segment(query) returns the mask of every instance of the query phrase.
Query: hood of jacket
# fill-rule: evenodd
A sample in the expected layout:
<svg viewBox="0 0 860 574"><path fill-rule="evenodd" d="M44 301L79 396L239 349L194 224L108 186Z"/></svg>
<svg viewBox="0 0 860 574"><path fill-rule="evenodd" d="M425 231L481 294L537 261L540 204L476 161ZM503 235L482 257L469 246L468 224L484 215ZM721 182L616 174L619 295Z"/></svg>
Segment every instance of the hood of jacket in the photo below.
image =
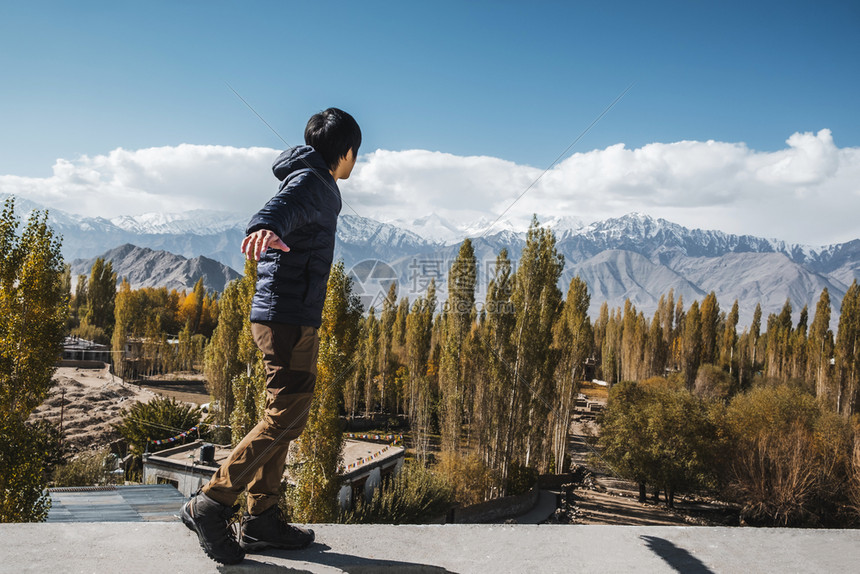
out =
<svg viewBox="0 0 860 574"><path fill-rule="evenodd" d="M278 180L283 181L291 174L299 170L310 168L325 173L329 173L329 169L321 155L313 147L305 145L289 149L280 154L273 164L272 169L275 176Z"/></svg>

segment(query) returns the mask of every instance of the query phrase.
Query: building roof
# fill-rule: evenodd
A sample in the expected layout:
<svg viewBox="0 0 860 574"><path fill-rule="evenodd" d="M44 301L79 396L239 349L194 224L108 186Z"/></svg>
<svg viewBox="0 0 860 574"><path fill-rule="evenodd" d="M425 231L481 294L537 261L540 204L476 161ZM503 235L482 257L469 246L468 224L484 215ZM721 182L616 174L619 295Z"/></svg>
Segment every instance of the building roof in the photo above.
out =
<svg viewBox="0 0 860 574"><path fill-rule="evenodd" d="M346 478L362 474L372 467L384 465L393 459L404 456L405 449L401 446L382 443L349 439L345 439L343 453L343 471ZM148 465L157 462L185 466L186 468L209 472L214 472L230 455L232 448L226 445L215 445L214 454L214 463L199 463L199 452L202 441L195 441L190 443L161 451L150 455L147 460Z"/></svg>
<svg viewBox="0 0 860 574"><path fill-rule="evenodd" d="M109 346L107 345L96 343L92 341L71 336L66 336L64 342L64 350L69 351L75 350L84 351L101 351L110 350Z"/></svg>
<svg viewBox="0 0 860 574"><path fill-rule="evenodd" d="M186 498L171 485L161 484L159 485L141 485L57 488L48 490L52 504L46 522L132 522L173 521L178 520L179 509Z"/></svg>

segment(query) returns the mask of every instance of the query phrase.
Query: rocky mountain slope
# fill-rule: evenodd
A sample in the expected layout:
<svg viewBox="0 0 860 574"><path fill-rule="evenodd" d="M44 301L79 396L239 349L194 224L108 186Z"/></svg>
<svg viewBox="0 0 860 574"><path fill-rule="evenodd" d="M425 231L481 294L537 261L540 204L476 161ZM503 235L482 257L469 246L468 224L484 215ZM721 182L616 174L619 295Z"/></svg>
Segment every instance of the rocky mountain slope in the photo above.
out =
<svg viewBox="0 0 860 574"><path fill-rule="evenodd" d="M112 262L113 269L117 274L118 281L127 278L133 289L144 287L164 287L171 289L190 291L201 277L207 291L221 292L229 281L240 277L239 273L227 266L207 257L200 256L190 259L161 250L158 251L129 244L124 244L99 255L106 261ZM71 267L72 276L88 275L96 257L88 259L77 259L72 262Z"/></svg>
<svg viewBox="0 0 860 574"><path fill-rule="evenodd" d="M565 256L565 269L559 285L565 291L572 276L580 274L589 284L594 312L604 300L612 307L621 306L628 297L646 314L652 313L660 296L672 289L689 303L714 289L723 308L728 309L736 298L741 306L741 326L748 323L758 302L765 313L778 312L788 297L797 315L804 304L813 309L824 286L830 291L835 326L842 296L853 280L860 279L860 239L829 246L807 246L747 235L734 235L714 230L689 229L677 224L638 213L630 214L584 225L582 218L559 214L541 220L556 233L558 251ZM343 260L348 271L357 265L375 269L373 277L354 274L366 301L378 301L377 292L388 287L380 273L398 281L400 296L418 297L432 278L436 280L440 301L446 298L445 276L463 238L472 237L478 261L477 300L482 301L499 250L505 248L516 266L527 234L504 220L487 229L490 220L457 227L435 213L408 221L384 223L344 212L339 221L335 258ZM108 220L82 217L52 210L50 220L63 237L64 256L93 258L107 247L128 243L193 258L203 255L235 269L242 269L243 261L239 247L248 217L239 214L200 210L181 214L152 214ZM167 281L166 268L180 263L159 266L153 262L139 267L138 280L143 284L145 275L160 269L158 278L148 284ZM39 206L19 200L19 213Z"/></svg>

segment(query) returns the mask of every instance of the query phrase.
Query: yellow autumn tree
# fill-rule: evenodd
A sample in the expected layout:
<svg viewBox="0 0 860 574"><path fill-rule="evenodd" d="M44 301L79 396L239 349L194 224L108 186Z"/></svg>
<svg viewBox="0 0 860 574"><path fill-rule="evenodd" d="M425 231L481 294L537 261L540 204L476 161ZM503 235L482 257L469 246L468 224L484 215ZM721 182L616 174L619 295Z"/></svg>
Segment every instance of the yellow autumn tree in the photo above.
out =
<svg viewBox="0 0 860 574"><path fill-rule="evenodd" d="M45 441L36 428L26 424L27 417L47 397L52 384L54 365L61 354L64 328L68 310L68 292L64 291L62 282L63 266L59 240L47 223L47 212L34 212L19 236L19 221L14 212L14 200L10 198L5 201L0 217L0 470L0 522L24 522L45 520L51 503L45 492L47 481L45 466L48 454Z"/></svg>

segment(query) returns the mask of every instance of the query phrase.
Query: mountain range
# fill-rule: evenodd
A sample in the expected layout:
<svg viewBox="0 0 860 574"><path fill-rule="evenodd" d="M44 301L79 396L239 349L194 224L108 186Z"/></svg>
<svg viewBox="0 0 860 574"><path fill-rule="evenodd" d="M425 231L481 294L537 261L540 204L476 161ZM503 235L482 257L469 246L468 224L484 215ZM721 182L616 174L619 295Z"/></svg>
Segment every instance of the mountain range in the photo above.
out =
<svg viewBox="0 0 860 574"><path fill-rule="evenodd" d="M200 256L190 259L162 250L158 251L129 244L124 244L99 255L106 261L110 261L119 281L126 277L132 289L138 289L142 287L164 287L171 289L190 291L198 280L202 279L205 290L221 292L229 281L242 277L239 273L224 264L204 256ZM71 273L74 278L80 275L88 275L97 257L86 259L76 259L71 262Z"/></svg>
<svg viewBox="0 0 860 574"><path fill-rule="evenodd" d="M654 312L660 297L673 288L676 298L682 295L686 306L714 290L722 308L728 310L736 298L739 302L741 326L748 325L757 302L765 314L779 311L789 298L796 316L805 304L812 314L823 287L830 291L835 327L842 297L853 280L860 279L860 240L817 247L746 235L734 235L714 230L689 229L677 224L638 213L630 214L587 224L575 216L557 216L540 220L555 231L558 251L565 256L565 267L559 286L565 293L570 279L578 274L588 283L593 316L605 300L612 308L623 305L627 297L646 315ZM391 280L399 283L399 295L413 299L422 294L431 277L436 280L439 301L446 299L445 276L463 238L471 237L478 261L477 300L482 302L498 251L505 247L515 266L526 240L526 231L506 222L478 221L464 228L433 213L411 221L381 222L351 214L340 215L335 254L352 274L356 289L366 307L378 307ZM249 215L201 210L178 214L149 214L108 219L83 217L51 209L48 220L62 236L65 259L88 259L109 254L105 249L124 246L111 256L150 262L134 267L138 286L176 280L166 271L185 264L170 257L175 254L204 266L204 257L234 269L242 269L243 259L239 249ZM210 289L234 276L225 270L206 270L217 277L206 285ZM16 202L18 214L42 207L19 198ZM76 264L78 270L87 266L85 261ZM149 249L136 251L126 244ZM178 275L192 277L184 269ZM153 262L163 257L163 266Z"/></svg>

